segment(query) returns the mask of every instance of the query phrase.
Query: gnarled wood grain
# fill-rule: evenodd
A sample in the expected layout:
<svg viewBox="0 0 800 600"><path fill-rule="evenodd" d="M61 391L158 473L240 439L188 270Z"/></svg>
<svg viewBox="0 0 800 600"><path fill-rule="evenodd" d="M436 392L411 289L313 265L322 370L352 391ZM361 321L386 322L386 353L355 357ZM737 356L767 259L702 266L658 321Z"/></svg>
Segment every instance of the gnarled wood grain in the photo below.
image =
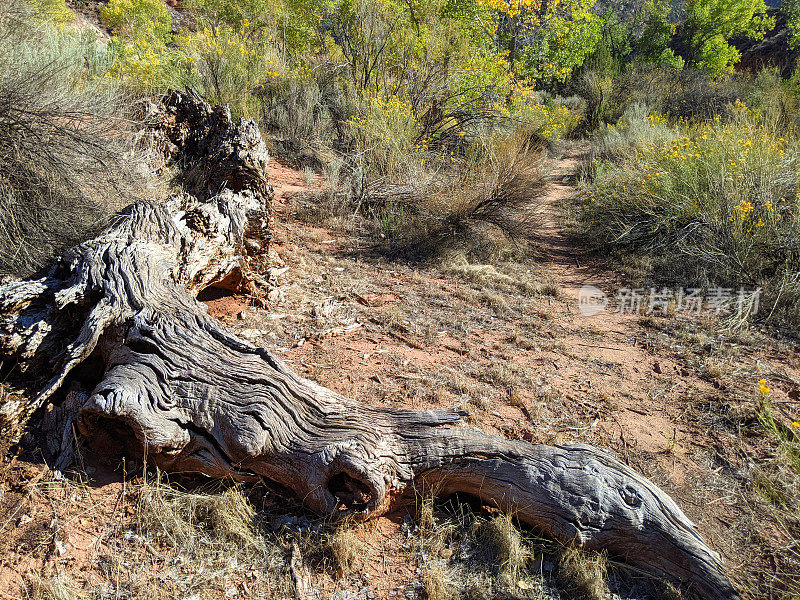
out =
<svg viewBox="0 0 800 600"><path fill-rule="evenodd" d="M209 285L238 285L248 277L248 253L264 251L269 238L265 227L269 189L262 173L267 154L257 128L248 121L232 122L227 112L209 108L189 93L167 100L167 114L172 114L170 140L188 162L187 179L193 194L174 197L164 204L138 204L130 207L105 233L71 250L45 278L0 285L0 356L6 365L14 363L32 391L27 397L0 405L0 427L23 423L46 402L64 398L61 425L66 433L74 423L92 446L104 451L115 449L146 455L164 470L246 481L265 479L280 485L318 513L369 518L412 499L415 484L442 493L466 492L511 512L552 539L586 548L606 549L630 561L668 575L705 598L737 599L719 558L680 509L663 491L600 449L582 445L546 446L508 440L462 426L458 410L411 411L362 405L296 375L271 354L236 337L210 316L195 295ZM54 450L66 451L69 435L55 437Z"/></svg>

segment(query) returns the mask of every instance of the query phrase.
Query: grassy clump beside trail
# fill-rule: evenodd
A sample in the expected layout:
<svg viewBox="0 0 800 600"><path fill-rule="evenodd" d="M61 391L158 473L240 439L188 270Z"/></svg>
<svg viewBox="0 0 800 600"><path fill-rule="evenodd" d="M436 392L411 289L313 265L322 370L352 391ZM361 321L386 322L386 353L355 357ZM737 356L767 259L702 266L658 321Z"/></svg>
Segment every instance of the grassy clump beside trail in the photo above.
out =
<svg viewBox="0 0 800 600"><path fill-rule="evenodd" d="M739 100L728 106L724 113L708 121L673 120L640 104L630 107L616 125L608 125L596 137L589 177L581 192L581 231L595 247L615 252L651 281L686 286L723 286L737 289L762 287L764 291L759 319L790 326L798 322L800 293L800 234L798 216L800 205L799 143L796 134L781 119L773 118Z"/></svg>

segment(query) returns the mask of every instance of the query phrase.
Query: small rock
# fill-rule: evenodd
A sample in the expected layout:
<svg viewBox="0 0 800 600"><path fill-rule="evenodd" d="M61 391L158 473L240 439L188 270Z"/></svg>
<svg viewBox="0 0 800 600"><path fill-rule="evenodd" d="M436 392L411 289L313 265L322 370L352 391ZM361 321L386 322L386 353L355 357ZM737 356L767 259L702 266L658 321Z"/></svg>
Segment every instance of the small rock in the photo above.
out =
<svg viewBox="0 0 800 600"><path fill-rule="evenodd" d="M248 341L254 342L262 336L262 331L255 329L246 329L238 333L240 338L241 337Z"/></svg>
<svg viewBox="0 0 800 600"><path fill-rule="evenodd" d="M54 541L55 552L58 557L63 557L67 552L67 548L65 544L59 540Z"/></svg>
<svg viewBox="0 0 800 600"><path fill-rule="evenodd" d="M245 238L244 245L246 250L248 254L256 254L262 252L262 247L261 243L257 240L250 238Z"/></svg>
<svg viewBox="0 0 800 600"><path fill-rule="evenodd" d="M285 301L285 292L281 289L277 288L273 288L268 292L267 297L268 301L272 303L279 303Z"/></svg>
<svg viewBox="0 0 800 600"><path fill-rule="evenodd" d="M526 580L519 580L518 583L518 587L523 590L529 590L534 588L532 587L534 587L532 583Z"/></svg>
<svg viewBox="0 0 800 600"><path fill-rule="evenodd" d="M287 266L279 268L272 268L267 271L271 280L274 280L288 271L290 267Z"/></svg>

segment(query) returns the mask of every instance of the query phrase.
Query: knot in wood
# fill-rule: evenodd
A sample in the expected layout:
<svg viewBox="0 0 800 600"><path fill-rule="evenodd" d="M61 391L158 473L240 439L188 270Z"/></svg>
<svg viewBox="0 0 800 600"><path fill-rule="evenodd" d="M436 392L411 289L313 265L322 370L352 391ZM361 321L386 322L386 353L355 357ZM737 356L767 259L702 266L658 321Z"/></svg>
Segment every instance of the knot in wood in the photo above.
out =
<svg viewBox="0 0 800 600"><path fill-rule="evenodd" d="M627 505L633 508L639 508L642 504L643 501L641 496L637 490L629 485L622 488L620 492L622 498Z"/></svg>

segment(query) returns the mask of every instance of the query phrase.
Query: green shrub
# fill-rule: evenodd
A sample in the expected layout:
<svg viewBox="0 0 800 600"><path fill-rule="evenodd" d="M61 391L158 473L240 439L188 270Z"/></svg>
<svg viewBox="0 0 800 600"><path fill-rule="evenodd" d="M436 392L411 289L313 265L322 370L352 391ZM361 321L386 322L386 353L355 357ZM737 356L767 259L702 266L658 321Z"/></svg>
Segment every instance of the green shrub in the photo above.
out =
<svg viewBox="0 0 800 600"><path fill-rule="evenodd" d="M172 28L172 17L162 0L109 0L108 4L101 8L100 14L105 24L112 28L115 34L131 38L137 38L144 35L153 36L165 42L169 40Z"/></svg>
<svg viewBox="0 0 800 600"><path fill-rule="evenodd" d="M730 286L764 287L764 299L780 309L772 315L796 319L800 305L797 283L800 264L800 175L798 171L800 141L764 119L762 114L739 101L729 108L729 116L698 125L668 126L664 116L656 113L646 116L641 110L620 122L621 135L605 130L597 145L605 152L595 157L591 182L583 190L582 224L585 234L597 248L616 249L651 257L658 278L687 286L707 283ZM611 144L614 135L629 142L626 150L624 143ZM654 131L649 137L641 132L649 127Z"/></svg>
<svg viewBox="0 0 800 600"><path fill-rule="evenodd" d="M226 24L215 27L202 26L195 32L183 31L175 40L191 65L193 83L208 100L215 104L229 104L238 112L247 113L253 91L259 86L282 75L286 70L274 44L246 29L234 29Z"/></svg>
<svg viewBox="0 0 800 600"><path fill-rule="evenodd" d="M673 119L682 119L698 121L706 121L725 114L728 106L738 99L747 99L753 88L752 76L744 74L725 75L714 78L706 71L690 68L679 70L647 64L638 64L632 66L614 82L613 95L610 103L614 110L616 119L620 116L625 107L637 102L643 103Z"/></svg>
<svg viewBox="0 0 800 600"><path fill-rule="evenodd" d="M636 102L626 108L623 114L616 124L601 126L594 136L593 140L592 149L595 159L615 159L621 161L625 160L630 154L633 148L643 146L654 146L660 143L668 144L677 136L676 130L667 123L667 117L661 113L655 112L646 104L641 102Z"/></svg>
<svg viewBox="0 0 800 600"><path fill-rule="evenodd" d="M422 139L415 145L421 132L421 128L409 102L394 95L387 98L371 94L365 99L363 111L348 122L356 140L356 151L366 165L369 172L378 176L389 176L405 168L404 161L412 150L419 155L419 163L424 165L429 149L429 139Z"/></svg>
<svg viewBox="0 0 800 600"><path fill-rule="evenodd" d="M579 98L553 98L546 95L541 95L543 101L535 101L531 100L517 105L513 113L517 127L548 142L553 143L568 135L577 128L583 118L584 104Z"/></svg>
<svg viewBox="0 0 800 600"><path fill-rule="evenodd" d="M575 83L575 92L584 99L586 103L585 117L586 121L586 128L591 131L595 129L602 123L610 119L616 110L612 101L614 90L614 79L608 75L604 75L594 71L586 71L582 75L580 80Z"/></svg>
<svg viewBox="0 0 800 600"><path fill-rule="evenodd" d="M319 169L334 160L333 149L348 152L353 142L352 133L346 122L357 112L358 99L349 77L345 77L338 65L328 60L321 60L303 72L289 71L269 78L256 89L260 110L259 122L263 130L271 134L273 142L285 156L292 157L295 162Z"/></svg>

